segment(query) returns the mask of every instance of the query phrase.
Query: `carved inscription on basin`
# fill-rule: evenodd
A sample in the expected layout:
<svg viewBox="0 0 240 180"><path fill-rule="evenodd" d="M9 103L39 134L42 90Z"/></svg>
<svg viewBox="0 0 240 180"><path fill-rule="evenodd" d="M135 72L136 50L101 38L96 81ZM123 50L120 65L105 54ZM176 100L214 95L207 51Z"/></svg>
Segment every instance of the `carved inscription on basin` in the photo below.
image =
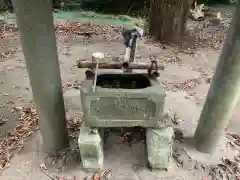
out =
<svg viewBox="0 0 240 180"><path fill-rule="evenodd" d="M99 98L96 100L91 102L90 107L90 112L91 116L93 116L99 119L103 119L120 120L118 119L125 120L142 120L147 119L150 117L155 117L156 109L156 105L153 101L146 98L125 98L101 97L103 98Z"/></svg>

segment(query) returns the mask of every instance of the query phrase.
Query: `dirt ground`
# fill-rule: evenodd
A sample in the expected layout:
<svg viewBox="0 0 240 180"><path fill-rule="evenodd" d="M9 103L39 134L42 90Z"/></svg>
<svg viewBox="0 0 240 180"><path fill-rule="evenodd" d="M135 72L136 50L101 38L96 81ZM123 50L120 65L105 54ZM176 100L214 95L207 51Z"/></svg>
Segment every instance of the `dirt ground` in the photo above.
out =
<svg viewBox="0 0 240 180"><path fill-rule="evenodd" d="M176 130L176 138L174 144L172 162L168 171L150 171L147 167L146 154L144 144L140 141L132 143L131 146L121 141L119 137L115 134L109 137L105 145L105 156L104 163L105 169L111 170L111 179L118 180L195 180L210 179L210 177L206 178L215 167L215 176L219 179L228 179L232 180L237 179L237 173L233 173L235 177L229 173L228 178L224 177L227 171L222 168L216 170L217 167L223 167L223 160L226 159L239 165L239 161L235 161L239 153L239 147L232 144L233 139L227 137L227 133L235 133L240 135L239 123L240 111L240 101L238 104L232 117L224 136L213 154L203 154L195 150L192 141L192 137L196 128L201 111L221 50L216 48L199 46L193 49L187 48L180 49L175 47L152 42L145 38L139 42L137 56L137 61L146 62L151 58L156 58L160 63L165 65L165 69L160 72L160 83L162 83L166 91L165 112L171 120L175 122L174 126ZM20 43L19 36L12 33L5 33L9 36L0 40L1 47L0 52L2 55L0 59L0 117L1 123L0 128L0 132L3 138L8 131L16 127L18 123L19 114L12 112L12 107L18 107L33 103L31 89ZM62 35L58 36L58 51L62 82L64 90L64 97L68 121L81 114L80 92L73 85L83 80L85 70L76 68L76 62L77 58L91 58L92 52L98 51L103 52L110 56L118 57L122 55L124 51L122 40L116 37L111 40L100 40L96 39L92 42L87 43L82 38L66 39ZM1 173L0 179L6 180L37 179L47 180L52 178L42 172L39 166L42 162L43 155L41 149L42 142L40 133L38 130L29 140L21 151L15 154L11 161L11 165ZM83 172L79 160L79 164L73 167L60 170L56 168L49 168L48 172L53 175L65 176L73 180L75 175L80 180L90 178L91 174Z"/></svg>

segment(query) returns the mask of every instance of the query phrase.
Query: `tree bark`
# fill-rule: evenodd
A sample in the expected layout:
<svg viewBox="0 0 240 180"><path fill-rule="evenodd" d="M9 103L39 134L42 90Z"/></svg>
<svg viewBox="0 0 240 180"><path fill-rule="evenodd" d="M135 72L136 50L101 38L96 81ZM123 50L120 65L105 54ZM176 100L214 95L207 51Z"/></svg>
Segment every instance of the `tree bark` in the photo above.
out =
<svg viewBox="0 0 240 180"><path fill-rule="evenodd" d="M151 0L150 4L149 23L149 31L150 35L155 37L159 40L165 42L181 44L182 42L182 38L184 34L189 4L191 0Z"/></svg>

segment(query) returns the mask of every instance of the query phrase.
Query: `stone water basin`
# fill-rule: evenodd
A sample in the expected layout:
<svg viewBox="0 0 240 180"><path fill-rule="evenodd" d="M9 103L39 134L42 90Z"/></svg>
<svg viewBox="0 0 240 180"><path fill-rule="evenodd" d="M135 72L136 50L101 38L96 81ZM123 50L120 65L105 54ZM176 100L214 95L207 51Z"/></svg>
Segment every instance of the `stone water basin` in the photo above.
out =
<svg viewBox="0 0 240 180"><path fill-rule="evenodd" d="M164 102L165 96L165 92L163 88L158 81L150 78L147 74L131 73L103 73L99 74L98 73L95 93L92 89L93 85L93 80L85 80L81 89L81 98L84 116L85 125L92 127L132 127L136 126L145 127L156 127L158 124L163 112Z"/></svg>

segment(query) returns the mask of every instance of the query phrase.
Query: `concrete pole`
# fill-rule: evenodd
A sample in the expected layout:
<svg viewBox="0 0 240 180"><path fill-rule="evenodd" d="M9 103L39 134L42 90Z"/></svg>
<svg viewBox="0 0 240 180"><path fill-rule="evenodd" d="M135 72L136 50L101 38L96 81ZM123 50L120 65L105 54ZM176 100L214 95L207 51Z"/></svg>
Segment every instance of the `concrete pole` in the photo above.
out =
<svg viewBox="0 0 240 180"><path fill-rule="evenodd" d="M15 8L16 2L16 0L11 0L12 4L12 7Z"/></svg>
<svg viewBox="0 0 240 180"><path fill-rule="evenodd" d="M68 138L66 124L63 96L57 52L55 34L53 22L52 7L51 0L17 0L15 6L15 11L16 13L18 26L20 30L20 37L27 68L36 107L40 117L39 121L41 134L42 134L45 152L53 152L62 149L68 145Z"/></svg>
<svg viewBox="0 0 240 180"><path fill-rule="evenodd" d="M225 43L213 78L212 83L207 96L200 118L194 137L195 141L195 146L199 151L208 153L214 150L218 142L223 134L239 98L240 88L240 18L240 3L238 2L237 6L236 11L232 20Z"/></svg>

